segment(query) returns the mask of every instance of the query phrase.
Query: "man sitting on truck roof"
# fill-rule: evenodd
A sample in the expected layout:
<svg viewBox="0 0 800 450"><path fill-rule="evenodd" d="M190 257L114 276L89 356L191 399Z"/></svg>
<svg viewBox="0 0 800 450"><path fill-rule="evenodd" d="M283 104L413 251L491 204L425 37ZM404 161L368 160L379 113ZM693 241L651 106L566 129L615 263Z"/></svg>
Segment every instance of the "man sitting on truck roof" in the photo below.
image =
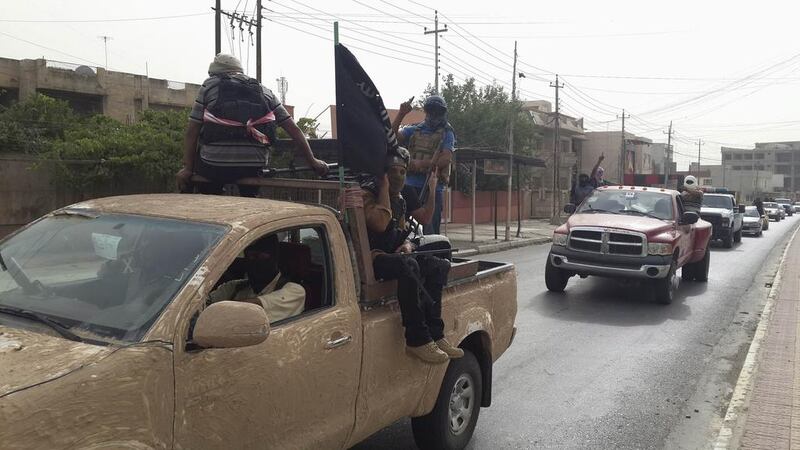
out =
<svg viewBox="0 0 800 450"><path fill-rule="evenodd" d="M209 78L205 80L198 94L190 115L184 142L183 168L176 174L180 192L191 192L191 176L196 173L206 178L211 182L196 187L203 194L222 194L223 184L232 183L241 178L258 177L268 162L268 149L276 139L276 126L283 128L294 141L297 155L303 157L318 176L328 172L328 165L315 157L306 138L284 107L271 91L256 80L245 75L240 61L234 56L220 53L215 57L208 70ZM239 185L239 192L241 196L255 197L259 191L257 186Z"/></svg>
<svg viewBox="0 0 800 450"><path fill-rule="evenodd" d="M301 285L285 280L278 268L278 253L279 243L277 235L273 234L260 239L246 248L244 252L246 273L246 278L229 281L222 284L209 294L211 303L226 300L244 301L262 305L271 323L298 315L304 311L306 291Z"/></svg>
<svg viewBox="0 0 800 450"><path fill-rule="evenodd" d="M397 296L400 307L408 353L428 363L446 363L449 359L463 356L463 350L455 347L444 338L444 325L441 315L442 290L447 281L450 266L449 261L427 254L413 255L414 246L408 239L410 231L407 219L406 202L401 193L404 184L408 162L410 158L408 151L401 147L396 155L388 155L387 172L377 186L362 188L364 211L373 258L373 267L376 278L398 281Z"/></svg>

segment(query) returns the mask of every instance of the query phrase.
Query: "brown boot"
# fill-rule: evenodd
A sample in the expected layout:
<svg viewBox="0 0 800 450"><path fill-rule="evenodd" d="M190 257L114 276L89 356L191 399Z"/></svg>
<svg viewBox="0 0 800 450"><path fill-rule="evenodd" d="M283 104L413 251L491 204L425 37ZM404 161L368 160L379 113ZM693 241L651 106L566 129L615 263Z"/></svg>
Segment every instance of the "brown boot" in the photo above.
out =
<svg viewBox="0 0 800 450"><path fill-rule="evenodd" d="M455 359L460 358L464 356L464 352L462 349L455 347L451 344L444 338L436 341L435 343L438 348L443 352L448 355L449 359Z"/></svg>
<svg viewBox="0 0 800 450"><path fill-rule="evenodd" d="M424 345L416 347L406 346L406 352L427 363L434 364L439 364L447 362L449 359L448 355L444 352L440 350L434 342L430 342Z"/></svg>

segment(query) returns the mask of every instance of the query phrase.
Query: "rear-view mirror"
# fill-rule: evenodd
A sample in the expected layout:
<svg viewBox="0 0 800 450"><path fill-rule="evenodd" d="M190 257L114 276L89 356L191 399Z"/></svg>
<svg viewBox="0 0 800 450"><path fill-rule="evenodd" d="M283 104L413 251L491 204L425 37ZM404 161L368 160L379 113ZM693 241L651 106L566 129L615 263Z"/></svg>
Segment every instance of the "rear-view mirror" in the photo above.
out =
<svg viewBox="0 0 800 450"><path fill-rule="evenodd" d="M679 224L684 225L688 225L696 223L699 219L700 218L698 214L692 211L686 211L681 216Z"/></svg>
<svg viewBox="0 0 800 450"><path fill-rule="evenodd" d="M564 205L563 210L565 213L570 214L574 213L576 209L576 205L571 203L568 203Z"/></svg>
<svg viewBox="0 0 800 450"><path fill-rule="evenodd" d="M245 347L259 344L265 341L269 333L269 322L266 312L262 306L244 302L230 301L222 301L213 304L204 309L197 319L193 334L193 342L202 348L230 348Z"/></svg>

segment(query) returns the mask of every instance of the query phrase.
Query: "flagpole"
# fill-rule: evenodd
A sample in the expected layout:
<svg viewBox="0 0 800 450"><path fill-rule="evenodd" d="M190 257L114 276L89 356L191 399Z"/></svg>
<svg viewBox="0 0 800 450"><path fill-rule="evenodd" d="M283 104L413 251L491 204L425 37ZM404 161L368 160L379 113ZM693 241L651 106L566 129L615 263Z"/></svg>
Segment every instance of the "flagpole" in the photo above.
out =
<svg viewBox="0 0 800 450"><path fill-rule="evenodd" d="M341 145L339 145L339 154L338 175L340 187L340 197L342 204L342 208L344 215L344 219L345 223L349 223L349 216L345 207L344 206L345 201L344 196L345 196L344 189L344 172L343 157ZM334 31L334 47L338 46L339 42L339 25L338 21L334 21L333 25ZM338 107L338 101L337 103L337 109Z"/></svg>

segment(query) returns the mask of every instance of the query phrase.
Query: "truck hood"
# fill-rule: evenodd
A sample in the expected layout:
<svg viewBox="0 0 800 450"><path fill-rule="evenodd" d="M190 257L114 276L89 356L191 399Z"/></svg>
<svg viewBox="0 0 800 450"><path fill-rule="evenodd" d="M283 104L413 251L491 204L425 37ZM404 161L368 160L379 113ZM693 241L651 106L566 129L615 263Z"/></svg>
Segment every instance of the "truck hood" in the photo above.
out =
<svg viewBox="0 0 800 450"><path fill-rule="evenodd" d="M113 351L114 347L99 346L71 341L63 338L21 329L0 326L0 392L0 396L59 378L99 359Z"/></svg>
<svg viewBox="0 0 800 450"><path fill-rule="evenodd" d="M673 229L673 223L666 221L643 216L639 216L631 214L611 214L594 213L590 214L574 214L568 219L567 224L569 228L581 226L589 226L607 228L614 228L644 233L649 236Z"/></svg>
<svg viewBox="0 0 800 450"><path fill-rule="evenodd" d="M701 214L714 214L724 216L733 214L731 210L726 208L720 208L702 207L701 210Z"/></svg>

